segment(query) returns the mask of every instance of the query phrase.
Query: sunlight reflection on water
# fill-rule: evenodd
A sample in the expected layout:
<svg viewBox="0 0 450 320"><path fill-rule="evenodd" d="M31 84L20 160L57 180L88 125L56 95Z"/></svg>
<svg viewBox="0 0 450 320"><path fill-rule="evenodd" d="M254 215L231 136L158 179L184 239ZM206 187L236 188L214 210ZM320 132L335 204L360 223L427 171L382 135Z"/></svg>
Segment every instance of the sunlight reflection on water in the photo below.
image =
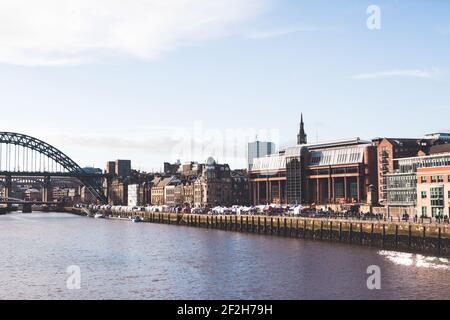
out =
<svg viewBox="0 0 450 320"><path fill-rule="evenodd" d="M432 256L424 256L426 255L408 253L392 251L381 250L377 253L382 256L387 260L394 263L394 264L406 266L411 266L421 268L448 270L450 269L450 263L449 259L445 258L441 258Z"/></svg>

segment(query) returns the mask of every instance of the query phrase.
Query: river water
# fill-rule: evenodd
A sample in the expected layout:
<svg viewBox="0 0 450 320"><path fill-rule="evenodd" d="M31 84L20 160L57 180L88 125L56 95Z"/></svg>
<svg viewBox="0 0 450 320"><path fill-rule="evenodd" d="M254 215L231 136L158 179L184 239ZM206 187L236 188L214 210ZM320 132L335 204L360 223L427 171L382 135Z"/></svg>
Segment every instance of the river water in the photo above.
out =
<svg viewBox="0 0 450 320"><path fill-rule="evenodd" d="M450 299L450 263L447 259L341 244L212 230L189 227L89 218L60 213L42 213L24 214L16 213L0 217L0 299L412 299ZM367 268L372 265L379 266L381 290L369 290L367 286ZM67 272L73 265L79 273L71 274ZM68 286L67 279L77 279ZM72 283L80 284L79 288Z"/></svg>

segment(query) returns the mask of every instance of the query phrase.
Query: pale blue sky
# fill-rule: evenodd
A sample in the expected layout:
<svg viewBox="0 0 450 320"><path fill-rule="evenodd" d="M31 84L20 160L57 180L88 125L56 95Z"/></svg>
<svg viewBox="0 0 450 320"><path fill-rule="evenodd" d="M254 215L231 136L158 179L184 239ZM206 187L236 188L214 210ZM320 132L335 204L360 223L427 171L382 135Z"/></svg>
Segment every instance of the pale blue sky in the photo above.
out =
<svg viewBox="0 0 450 320"><path fill-rule="evenodd" d="M272 137L281 145L294 143L302 111L310 141L355 137L369 139L380 136L419 137L428 132L449 131L450 101L450 2L409 0L397 1L286 1L251 0L247 2L230 0L226 9L206 5L204 0L188 2L178 11L179 1L173 0L169 12L153 13L160 24L150 25L143 23L137 26L105 23L97 27L97 11L80 17L81 26L87 21L83 32L76 33L70 28L63 32L47 32L64 21L51 21L52 7L44 8L41 17L30 23L0 23L0 37L5 41L0 41L0 86L3 130L21 132L43 139L64 151L80 164L102 166L109 159L130 158L134 167L149 170L160 167L164 160L173 160L181 154L182 161L193 160L203 161L207 153L229 161L233 167L245 167L245 153L224 154L209 146L201 152L178 152L183 140L201 126L204 141L214 134L227 138L230 132L243 130L253 137L254 132L271 130L279 133ZM381 7L381 30L372 31L366 27L367 8L371 3ZM137 17L135 12L124 11L120 21ZM7 15L25 15L14 10L34 10L11 8ZM50 26L48 30L34 31L44 22ZM121 3L113 1L119 13ZM194 4L194 13L187 5ZM209 8L197 14L204 6ZM142 33L133 30L151 30Z"/></svg>

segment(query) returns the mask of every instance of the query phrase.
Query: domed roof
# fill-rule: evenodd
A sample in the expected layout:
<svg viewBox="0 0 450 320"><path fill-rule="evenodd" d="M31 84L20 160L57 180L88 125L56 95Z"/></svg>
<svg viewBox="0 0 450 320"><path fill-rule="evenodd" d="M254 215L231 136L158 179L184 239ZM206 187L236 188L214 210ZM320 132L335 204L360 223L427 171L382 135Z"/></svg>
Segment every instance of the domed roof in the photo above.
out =
<svg viewBox="0 0 450 320"><path fill-rule="evenodd" d="M213 159L215 158L210 157L206 160L206 164L209 166L214 166L216 163L217 162Z"/></svg>

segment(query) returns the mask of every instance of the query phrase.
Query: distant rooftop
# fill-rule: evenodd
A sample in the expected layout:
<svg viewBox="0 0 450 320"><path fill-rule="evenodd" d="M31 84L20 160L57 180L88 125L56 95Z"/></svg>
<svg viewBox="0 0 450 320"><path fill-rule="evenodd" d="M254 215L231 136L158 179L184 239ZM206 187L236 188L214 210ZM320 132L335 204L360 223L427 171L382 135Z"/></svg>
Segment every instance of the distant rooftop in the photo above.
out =
<svg viewBox="0 0 450 320"><path fill-rule="evenodd" d="M438 153L430 155L419 156L403 158L398 158L394 159L394 161L398 161L400 164L400 162L417 161L427 159L431 159L435 158L446 157L450 156L450 152L447 152L443 153Z"/></svg>
<svg viewBox="0 0 450 320"><path fill-rule="evenodd" d="M254 159L252 171L265 171L269 172L285 170L287 158L300 156L302 150L309 150L311 153L311 157L308 165L313 166L335 165L342 164L350 164L363 162L364 152L364 148L372 143L368 141L364 141L359 138L355 138L353 139L346 139L322 142L320 143L299 145L288 147L276 154Z"/></svg>
<svg viewBox="0 0 450 320"><path fill-rule="evenodd" d="M450 133L441 132L438 132L434 133L430 133L425 135L425 136L436 135L450 136Z"/></svg>
<svg viewBox="0 0 450 320"><path fill-rule="evenodd" d="M369 141L362 140L358 137L355 138L347 139L332 140L315 143L311 143L307 144L293 146L287 147L283 150L286 154L301 150L301 148L305 148L309 150L313 150L325 148L331 148L336 147L336 148L340 147L358 145L371 144L371 142Z"/></svg>
<svg viewBox="0 0 450 320"><path fill-rule="evenodd" d="M431 147L429 152L431 156L432 155L446 153L450 153L450 143L446 143L437 145Z"/></svg>

